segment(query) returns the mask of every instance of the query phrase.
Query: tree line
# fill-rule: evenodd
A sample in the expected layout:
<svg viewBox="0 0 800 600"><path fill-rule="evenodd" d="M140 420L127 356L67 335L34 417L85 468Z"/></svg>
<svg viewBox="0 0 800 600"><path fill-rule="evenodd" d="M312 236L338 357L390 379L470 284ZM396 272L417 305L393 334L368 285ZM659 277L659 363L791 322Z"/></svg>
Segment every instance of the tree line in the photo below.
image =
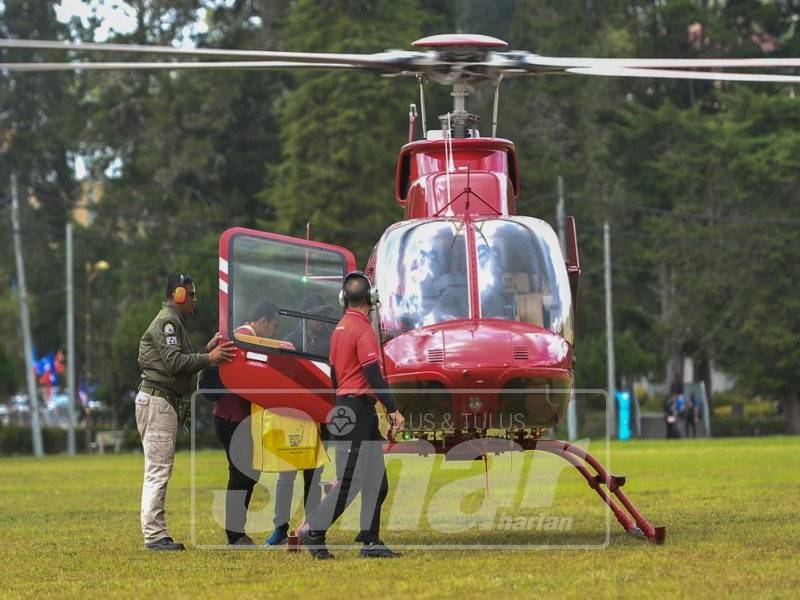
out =
<svg viewBox="0 0 800 600"><path fill-rule="evenodd" d="M32 305L34 343L42 352L64 347L64 224L89 189L101 196L89 223L76 229L77 307L93 313L93 372L98 375L98 395L123 420L130 412L128 393L137 383L137 341L158 304L165 275L176 270L192 273L198 281L199 313L191 324L198 341L216 328L216 239L225 228L238 225L300 235L310 220L317 238L350 247L362 263L386 226L403 215L392 199L395 154L406 139L408 104L417 100L415 81L356 73L156 72L4 73L0 78L0 219L6 232L0 251L0 393L6 396L24 386L8 197L9 175L14 172L30 200L22 203L23 238ZM576 215L584 272L578 316L576 383L581 388L605 388L602 246L602 222L611 222L618 374L679 383L683 358L691 356L709 386L712 363L735 375L742 391L781 400L791 431L800 432L800 301L795 293L800 273L800 205L797 201L800 111L793 87L776 85L598 78L567 75L505 82L497 134L517 143L522 183L519 211L554 222L557 175L566 181L568 213ZM642 57L800 57L797 1L624 0L391 0L238 0L222 3L199 0L129 1L136 23L133 33L112 33L108 41L168 45L188 38L200 46L304 51L367 52L409 47L411 41L428 34L461 31L499 36L514 48L555 55ZM91 40L103 24L101 17L58 22L52 2L5 1L0 19L2 37ZM448 89L429 87L429 127L449 105ZM94 280L89 298L82 283L83 265L102 259L113 267ZM469 101L487 122L492 90L477 89ZM81 374L84 338L79 317L77 369ZM63 55L45 51L24 54L40 60L63 59ZM2 51L2 62L24 60L20 51ZM77 180L75 163L86 164L86 178Z"/></svg>

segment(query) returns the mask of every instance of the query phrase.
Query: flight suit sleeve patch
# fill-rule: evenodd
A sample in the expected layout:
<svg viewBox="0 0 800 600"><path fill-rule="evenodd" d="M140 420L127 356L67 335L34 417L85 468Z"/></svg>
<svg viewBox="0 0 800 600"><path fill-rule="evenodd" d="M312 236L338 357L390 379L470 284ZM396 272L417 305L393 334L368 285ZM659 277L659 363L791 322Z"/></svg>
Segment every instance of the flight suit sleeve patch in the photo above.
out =
<svg viewBox="0 0 800 600"><path fill-rule="evenodd" d="M173 324L169 322L168 322L163 325L163 331L164 335L169 336L173 336L175 333L175 328Z"/></svg>
<svg viewBox="0 0 800 600"><path fill-rule="evenodd" d="M166 344L169 345L177 345L178 341L176 336L167 336L165 340Z"/></svg>

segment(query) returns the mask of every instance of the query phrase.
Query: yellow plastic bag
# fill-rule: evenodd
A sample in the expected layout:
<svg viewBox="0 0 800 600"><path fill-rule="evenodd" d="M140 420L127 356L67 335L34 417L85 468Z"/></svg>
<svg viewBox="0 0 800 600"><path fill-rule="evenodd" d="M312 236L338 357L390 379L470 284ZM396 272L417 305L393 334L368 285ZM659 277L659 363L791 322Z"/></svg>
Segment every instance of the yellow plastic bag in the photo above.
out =
<svg viewBox="0 0 800 600"><path fill-rule="evenodd" d="M319 426L314 420L291 415L292 413L303 414L292 409L282 409L278 412L265 409L252 403L251 414L251 432L253 440L253 468L265 472L274 472L310 469L322 466L330 462L320 439Z"/></svg>
<svg viewBox="0 0 800 600"><path fill-rule="evenodd" d="M378 417L378 426L381 436L385 439L389 440L390 425L388 412L384 404L378 399L375 404L376 413Z"/></svg>

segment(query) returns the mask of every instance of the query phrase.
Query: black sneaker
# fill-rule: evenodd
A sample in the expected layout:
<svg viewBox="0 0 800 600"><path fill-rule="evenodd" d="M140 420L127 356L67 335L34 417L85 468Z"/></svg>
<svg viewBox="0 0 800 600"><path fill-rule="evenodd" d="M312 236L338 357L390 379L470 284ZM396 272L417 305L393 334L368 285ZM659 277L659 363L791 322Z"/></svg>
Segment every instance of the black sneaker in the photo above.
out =
<svg viewBox="0 0 800 600"><path fill-rule="evenodd" d="M389 549L381 540L377 539L369 543L365 543L360 552L361 558L396 558L402 555Z"/></svg>
<svg viewBox="0 0 800 600"><path fill-rule="evenodd" d="M255 542L249 536L245 534L238 538L234 541L230 543L230 545L237 546L255 546Z"/></svg>
<svg viewBox="0 0 800 600"><path fill-rule="evenodd" d="M145 547L150 550L167 551L182 551L186 549L183 543L176 542L175 543L171 537L165 537L154 542L146 543Z"/></svg>
<svg viewBox="0 0 800 600"><path fill-rule="evenodd" d="M298 537L301 543L306 546L313 558L320 560L334 559L334 555L328 551L325 545L325 533L313 531L309 529L305 528L298 531Z"/></svg>

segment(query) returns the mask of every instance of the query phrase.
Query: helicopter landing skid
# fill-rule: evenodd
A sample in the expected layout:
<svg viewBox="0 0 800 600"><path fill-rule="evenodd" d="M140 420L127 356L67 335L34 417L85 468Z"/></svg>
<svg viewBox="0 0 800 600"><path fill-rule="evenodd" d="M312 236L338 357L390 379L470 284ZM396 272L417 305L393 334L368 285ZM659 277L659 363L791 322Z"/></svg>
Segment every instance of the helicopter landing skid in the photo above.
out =
<svg viewBox="0 0 800 600"><path fill-rule="evenodd" d="M625 530L633 536L658 544L664 544L666 535L666 526L652 526L641 514L627 497L621 489L627 480L624 476L611 475L597 459L580 447L565 441L546 439L524 439L517 443L516 450L536 450L550 453L562 458L572 465L584 478L590 487L595 490ZM445 453L449 459L458 460L485 458L490 453L498 454L511 451L507 440L487 438L474 438L461 445L467 448L462 452L453 456L453 447L446 444L436 447L434 451ZM389 442L384 451L389 454L415 453L426 456L433 448L427 441L414 440L402 442Z"/></svg>
<svg viewBox="0 0 800 600"><path fill-rule="evenodd" d="M564 459L579 471L591 488L595 490L602 500L611 510L622 527L633 536L648 540L656 544L664 544L666 535L666 526L652 526L634 506L621 489L627 479L623 476L617 476L609 474L599 461L583 449L568 442L557 440L536 440L530 449L548 452ZM591 469L595 471L593 475Z"/></svg>

